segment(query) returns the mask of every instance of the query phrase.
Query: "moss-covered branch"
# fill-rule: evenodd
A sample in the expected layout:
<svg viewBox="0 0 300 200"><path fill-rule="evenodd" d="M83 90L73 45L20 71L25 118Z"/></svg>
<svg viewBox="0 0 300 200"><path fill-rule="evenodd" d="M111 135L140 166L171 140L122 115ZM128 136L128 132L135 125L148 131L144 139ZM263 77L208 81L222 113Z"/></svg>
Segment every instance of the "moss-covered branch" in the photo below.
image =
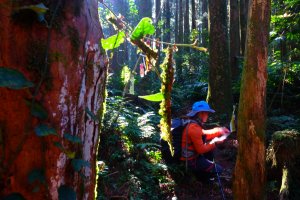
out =
<svg viewBox="0 0 300 200"><path fill-rule="evenodd" d="M167 50L167 54L165 58L163 63L161 65L162 72L161 75L162 82L161 87L161 94L162 92L164 98L161 103L159 113L162 117L160 121L161 134L161 138L166 141L168 142L172 155L174 154L172 143L171 126L171 93L173 84L174 76L174 69L172 64L173 62L173 49L169 47Z"/></svg>

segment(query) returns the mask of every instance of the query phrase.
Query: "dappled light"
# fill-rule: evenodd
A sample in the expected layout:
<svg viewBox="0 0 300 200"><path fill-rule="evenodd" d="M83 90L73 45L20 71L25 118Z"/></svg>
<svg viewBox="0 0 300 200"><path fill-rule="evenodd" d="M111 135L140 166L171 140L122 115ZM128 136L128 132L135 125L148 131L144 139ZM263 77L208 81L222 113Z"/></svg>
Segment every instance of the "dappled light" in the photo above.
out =
<svg viewBox="0 0 300 200"><path fill-rule="evenodd" d="M22 1L0 0L0 200L100 200L113 199L136 200L140 199L159 200L200 200L265 199L269 200L284 199L300 199L299 141L300 135L300 37L299 33L300 15L300 0L273 1L245 0L234 1L214 0L102 0L48 1L30 0Z"/></svg>

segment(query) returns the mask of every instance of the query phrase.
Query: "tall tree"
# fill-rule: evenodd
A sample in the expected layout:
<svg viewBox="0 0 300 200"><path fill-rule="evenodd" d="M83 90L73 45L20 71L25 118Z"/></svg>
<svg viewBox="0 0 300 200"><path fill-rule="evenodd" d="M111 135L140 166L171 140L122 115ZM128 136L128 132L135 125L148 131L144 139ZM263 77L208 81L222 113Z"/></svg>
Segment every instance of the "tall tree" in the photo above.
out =
<svg viewBox="0 0 300 200"><path fill-rule="evenodd" d="M155 21L156 25L157 25L159 25L158 24L161 18L161 0L155 0ZM156 26L156 36L157 38L161 38L161 28L159 27L160 26Z"/></svg>
<svg viewBox="0 0 300 200"><path fill-rule="evenodd" d="M236 80L239 74L238 62L238 58L240 55L240 47L239 20L239 13L238 0L230 0L230 60L231 72L233 80Z"/></svg>
<svg viewBox="0 0 300 200"><path fill-rule="evenodd" d="M178 37L177 42L179 43L183 43L184 39L184 34L183 19L184 21L183 14L183 2L182 0L178 0L178 9L179 13L178 18ZM178 56L176 59L176 80L179 84L182 80L182 66L183 60L181 56ZM178 55L182 55L183 54L183 50L184 49L180 48L179 49Z"/></svg>
<svg viewBox="0 0 300 200"><path fill-rule="evenodd" d="M191 10L192 16L191 14L192 18L192 27L191 28L195 30L196 30L196 5L195 0L191 0Z"/></svg>
<svg viewBox="0 0 300 200"><path fill-rule="evenodd" d="M178 21L179 17L179 0L174 0L175 4L176 2L175 13L175 25L174 27L175 31L174 29L175 35L175 43L178 43L179 31L179 19Z"/></svg>
<svg viewBox="0 0 300 200"><path fill-rule="evenodd" d="M222 0L208 0L209 10L209 82L207 98L209 102L216 110L219 114L223 120L228 121L231 111L232 104L231 81L231 76L229 62L229 54L227 20L227 5L226 1Z"/></svg>
<svg viewBox="0 0 300 200"><path fill-rule="evenodd" d="M0 0L1 25L0 32L0 62L1 72L0 103L1 107L0 118L0 130L1 144L0 157L5 159L0 161L0 200L9 195L8 199L37 199L67 199L77 196L77 199L94 199L96 168L96 152L99 136L99 122L92 119L99 115L98 121L101 121L107 73L107 60L106 55L100 52L99 41L102 36L102 31L99 23L97 5L97 0L69 1L44 1L47 8L43 8L42 4L36 5L36 1L14 1ZM41 11L47 11L45 19ZM39 11L39 19L35 11ZM25 77L32 82L25 81ZM14 90L17 88L25 89Z"/></svg>
<svg viewBox="0 0 300 200"><path fill-rule="evenodd" d="M166 31L165 35L164 40L168 42L170 42L171 38L171 21L170 23L171 15L171 9L170 11L171 7L170 0L166 0L165 5L164 3L165 13L165 17L166 21L165 26L165 33Z"/></svg>
<svg viewBox="0 0 300 200"><path fill-rule="evenodd" d="M248 13L249 5L249 0L240 0L240 26L241 44L241 52L243 56L245 53L245 46L247 30Z"/></svg>
<svg viewBox="0 0 300 200"><path fill-rule="evenodd" d="M264 192L265 184L265 130L266 108L266 92L267 70L268 46L268 42L270 15L270 0L251 0L249 10L249 20L247 32L245 59L242 76L242 83L240 91L240 96L238 116L239 116L238 125L238 139L239 143L237 160L235 168L234 193L235 199L264 199L265 191Z"/></svg>
<svg viewBox="0 0 300 200"><path fill-rule="evenodd" d="M185 43L189 43L190 29L190 27L189 22L190 24L189 15L190 15L189 8L189 0L185 0L185 7L184 22L184 41Z"/></svg>
<svg viewBox="0 0 300 200"><path fill-rule="evenodd" d="M179 26L178 29L179 27L178 41L179 43L183 43L183 33L184 35L183 26L183 5L182 0L179 0L179 6L178 4L179 10L179 16L178 23L179 21L178 26Z"/></svg>
<svg viewBox="0 0 300 200"><path fill-rule="evenodd" d="M202 45L203 47L207 47L208 45L207 38L208 40L208 4L207 0L202 0L202 28L201 32L202 40Z"/></svg>
<svg viewBox="0 0 300 200"><path fill-rule="evenodd" d="M152 0L144 0L142 1L135 1L137 5L139 11L139 15L141 18L146 17L150 17L151 19L152 15Z"/></svg>

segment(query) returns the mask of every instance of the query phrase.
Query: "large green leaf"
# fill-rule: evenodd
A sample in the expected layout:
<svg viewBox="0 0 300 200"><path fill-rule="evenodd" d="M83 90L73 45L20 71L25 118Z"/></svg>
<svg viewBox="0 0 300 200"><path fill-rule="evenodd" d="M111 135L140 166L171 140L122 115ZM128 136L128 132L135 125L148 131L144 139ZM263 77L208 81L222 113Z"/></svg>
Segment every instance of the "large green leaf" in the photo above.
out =
<svg viewBox="0 0 300 200"><path fill-rule="evenodd" d="M73 143L82 143L81 139L79 137L69 134L70 133L65 133L63 137L67 140Z"/></svg>
<svg viewBox="0 0 300 200"><path fill-rule="evenodd" d="M76 200L76 193L73 188L70 187L65 185L61 185L58 189L58 196L59 194L58 199L61 200Z"/></svg>
<svg viewBox="0 0 300 200"><path fill-rule="evenodd" d="M142 38L147 35L151 35L155 33L155 28L152 23L152 19L148 17L144 17L146 18L142 18L141 20L135 28L131 35L131 40L138 40Z"/></svg>
<svg viewBox="0 0 300 200"><path fill-rule="evenodd" d="M125 34L123 31L121 31L116 34L106 39L101 39L101 43L103 48L106 50L110 50L118 47L124 42Z"/></svg>
<svg viewBox="0 0 300 200"><path fill-rule="evenodd" d="M71 162L72 166L76 172L81 171L79 170L83 167L90 167L90 163L84 160L80 159L73 159Z"/></svg>
<svg viewBox="0 0 300 200"><path fill-rule="evenodd" d="M138 97L146 100L155 102L159 102L163 100L163 94L161 93L155 93L157 94L153 94L144 96L140 96Z"/></svg>
<svg viewBox="0 0 300 200"><path fill-rule="evenodd" d="M32 104L32 102L28 101L26 101L26 103L31 109L31 114L36 117L40 119L44 120L48 118L48 114L44 107L40 104L36 102Z"/></svg>
<svg viewBox="0 0 300 200"><path fill-rule="evenodd" d="M7 68L3 67L0 67L0 87L6 87L12 89L21 89L25 88L32 87L35 85L32 82L28 81L22 73L14 69Z"/></svg>
<svg viewBox="0 0 300 200"><path fill-rule="evenodd" d="M44 136L53 135L57 135L55 129L44 124L40 124L35 128L35 132L37 136Z"/></svg>

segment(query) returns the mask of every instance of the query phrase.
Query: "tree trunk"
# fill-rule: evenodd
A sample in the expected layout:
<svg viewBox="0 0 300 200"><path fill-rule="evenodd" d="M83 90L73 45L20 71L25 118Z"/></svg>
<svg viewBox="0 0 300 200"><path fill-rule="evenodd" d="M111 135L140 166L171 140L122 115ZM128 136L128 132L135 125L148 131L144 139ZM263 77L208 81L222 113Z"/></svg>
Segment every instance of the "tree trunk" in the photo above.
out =
<svg viewBox="0 0 300 200"><path fill-rule="evenodd" d="M240 43L239 24L239 13L238 0L230 0L230 62L232 78L233 80L237 80L237 79L239 75L239 68L238 58L240 55Z"/></svg>
<svg viewBox="0 0 300 200"><path fill-rule="evenodd" d="M0 32L0 66L17 70L34 83L34 87L20 90L15 90L4 87L0 87L0 136L3 140L1 144L0 157L4 159L0 164L0 199L10 194L14 193L11 197L21 195L26 199L58 199L58 188L62 199L66 199L65 194L76 194L77 199L94 199L96 154L99 132L99 124L87 111L94 113L101 122L107 72L107 58L100 50L98 46L102 33L98 18L97 1L84 0L80 1L49 1L45 6L49 8L45 16L48 28L45 21L39 22L35 12L23 6L36 4L36 1L16 1L0 0L1 25ZM70 136L68 140L62 136ZM37 134L48 135L42 137ZM37 105L43 105L43 109ZM47 129L45 125L53 129ZM78 137L75 142L74 136Z"/></svg>
<svg viewBox="0 0 300 200"><path fill-rule="evenodd" d="M161 18L161 0L155 0L155 14L156 20L155 18L156 25L158 24ZM160 38L159 39L161 38L161 30L157 25L156 28L156 38Z"/></svg>
<svg viewBox="0 0 300 200"><path fill-rule="evenodd" d="M184 35L183 28L183 5L182 0L179 0L179 20L178 18L179 22L179 30L178 41L179 43L183 43L183 33Z"/></svg>
<svg viewBox="0 0 300 200"><path fill-rule="evenodd" d="M202 31L201 29L202 37L202 45L203 47L207 47L208 45L208 41L207 43L208 39L208 4L207 0L202 0Z"/></svg>
<svg viewBox="0 0 300 200"><path fill-rule="evenodd" d="M245 54L245 46L247 30L248 13L249 5L249 0L240 0L240 21L241 33L240 31L241 39L241 52L244 57Z"/></svg>
<svg viewBox="0 0 300 200"><path fill-rule="evenodd" d="M192 29L196 30L196 9L195 0L191 0L191 4L192 16Z"/></svg>
<svg viewBox="0 0 300 200"><path fill-rule="evenodd" d="M185 8L184 23L184 43L189 43L190 30L189 21L189 0L185 0Z"/></svg>
<svg viewBox="0 0 300 200"><path fill-rule="evenodd" d="M171 7L170 2L170 0L166 0L165 5L165 16L166 20L165 27L166 34L165 32L165 37L164 41L169 42L170 42L171 38L171 21L170 23L171 16L170 5Z"/></svg>
<svg viewBox="0 0 300 200"><path fill-rule="evenodd" d="M222 0L208 0L209 8L209 71L209 83L207 99L208 101L217 112L217 115L225 121L228 122L230 119L232 105L231 84L231 76L229 62L229 53L227 25L227 5L226 1Z"/></svg>
<svg viewBox="0 0 300 200"><path fill-rule="evenodd" d="M141 18L146 17L150 17L151 19L152 15L152 1L150 0L145 0L141 1L136 1L137 6L138 4L139 15Z"/></svg>
<svg viewBox="0 0 300 200"><path fill-rule="evenodd" d="M179 43L183 43L184 39L184 35L183 19L184 21L183 14L183 5L182 0L178 0L179 13L178 22L178 38L177 42ZM176 82L181 83L182 79L183 79L182 75L183 69L182 65L183 61L182 57L178 56L176 59ZM184 52L182 48L179 48L178 53L178 55L182 55Z"/></svg>
<svg viewBox="0 0 300 200"><path fill-rule="evenodd" d="M258 0L252 0L249 6L249 18L247 32L247 37L245 57L245 61L242 76L242 83L240 91L238 130L238 139L239 143L237 160L235 168L234 193L235 199L264 199L265 178L265 127L266 107L265 103L266 95L267 67L269 26L270 18L270 1Z"/></svg>
<svg viewBox="0 0 300 200"><path fill-rule="evenodd" d="M175 43L178 43L179 39L179 30L178 32L179 26L179 21L178 23L179 19L178 21L179 15L178 17L179 13L179 0L175 0L176 4L175 11L175 28L174 26L175 30L174 29L175 33Z"/></svg>

